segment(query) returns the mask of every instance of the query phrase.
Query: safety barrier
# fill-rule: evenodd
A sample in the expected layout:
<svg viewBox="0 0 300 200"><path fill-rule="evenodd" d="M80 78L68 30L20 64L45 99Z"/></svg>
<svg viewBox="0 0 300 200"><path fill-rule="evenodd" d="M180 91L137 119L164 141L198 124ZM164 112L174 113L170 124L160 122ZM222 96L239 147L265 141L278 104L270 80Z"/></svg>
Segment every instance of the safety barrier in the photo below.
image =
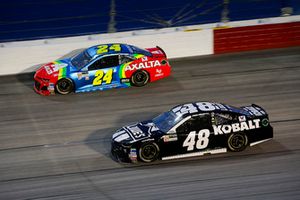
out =
<svg viewBox="0 0 300 200"><path fill-rule="evenodd" d="M275 48L280 48L300 45L300 22L293 22L291 23L272 24L251 26L220 29L214 30L214 54L233 52L256 50Z"/></svg>
<svg viewBox="0 0 300 200"><path fill-rule="evenodd" d="M126 43L135 45L144 48L149 47L153 47L157 45L164 49L169 58L175 58L204 55L219 53L253 50L284 47L300 45L300 30L300 15L297 16L270 18L224 23L216 23L172 28L144 30L106 34L102 34L60 38L27 41L0 43L0 75L14 74L34 71L41 64L69 56L73 53L79 51L80 49L99 44L108 43Z"/></svg>

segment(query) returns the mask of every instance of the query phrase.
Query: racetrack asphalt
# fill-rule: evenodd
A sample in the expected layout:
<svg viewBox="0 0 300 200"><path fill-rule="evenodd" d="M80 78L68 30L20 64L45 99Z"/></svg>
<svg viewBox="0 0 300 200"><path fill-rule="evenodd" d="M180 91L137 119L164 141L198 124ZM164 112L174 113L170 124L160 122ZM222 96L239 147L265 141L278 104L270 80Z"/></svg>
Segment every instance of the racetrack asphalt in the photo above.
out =
<svg viewBox="0 0 300 200"><path fill-rule="evenodd" d="M208 199L215 200L252 199L293 200L300 199L300 47L292 48L196 57L171 60L172 76L141 88L114 89L101 92L74 94L64 96L60 95L45 97L33 92L32 74L5 76L0 77L0 200L58 199L107 199L111 200L124 199ZM254 103L262 106L269 114L271 123L274 128L274 139L237 153L229 153L169 161L159 161L152 164L134 164L118 163L110 158L110 139L113 132L122 126L133 122L147 119L178 104L192 101L210 101L221 102L237 106L247 105Z"/></svg>

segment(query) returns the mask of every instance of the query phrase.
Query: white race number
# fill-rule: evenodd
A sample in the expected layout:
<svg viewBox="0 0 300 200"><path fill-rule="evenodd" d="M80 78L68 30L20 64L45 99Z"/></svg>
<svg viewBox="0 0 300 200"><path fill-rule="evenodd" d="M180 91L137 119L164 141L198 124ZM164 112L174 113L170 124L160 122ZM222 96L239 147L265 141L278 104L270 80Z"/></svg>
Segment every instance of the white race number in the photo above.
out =
<svg viewBox="0 0 300 200"><path fill-rule="evenodd" d="M183 147L187 147L187 151L192 151L193 149L194 151L195 145L197 149L203 149L207 147L209 142L210 131L207 129L203 129L199 131L197 135L195 130L189 133L185 140L183 144ZM197 136L197 142L196 139L196 134Z"/></svg>

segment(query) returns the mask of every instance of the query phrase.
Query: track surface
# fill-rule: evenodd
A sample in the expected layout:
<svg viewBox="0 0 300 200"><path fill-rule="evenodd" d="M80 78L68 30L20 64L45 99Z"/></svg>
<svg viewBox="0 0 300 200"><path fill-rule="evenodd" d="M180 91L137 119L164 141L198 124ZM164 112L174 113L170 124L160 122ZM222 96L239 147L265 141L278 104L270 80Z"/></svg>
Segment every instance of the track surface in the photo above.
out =
<svg viewBox="0 0 300 200"><path fill-rule="evenodd" d="M116 199L244 199L300 199L300 72L300 47L276 50L191 58L171 62L174 71L170 78L139 88L118 89L102 92L45 97L35 94L32 89L32 81L28 75L0 77L0 139L0 199ZM222 102L238 106L255 103L264 107L269 113L275 132L274 140L249 148L241 153L231 153L143 165L121 164L113 161L109 155L111 135L113 131L126 124L151 117L177 104L196 100L204 100Z"/></svg>

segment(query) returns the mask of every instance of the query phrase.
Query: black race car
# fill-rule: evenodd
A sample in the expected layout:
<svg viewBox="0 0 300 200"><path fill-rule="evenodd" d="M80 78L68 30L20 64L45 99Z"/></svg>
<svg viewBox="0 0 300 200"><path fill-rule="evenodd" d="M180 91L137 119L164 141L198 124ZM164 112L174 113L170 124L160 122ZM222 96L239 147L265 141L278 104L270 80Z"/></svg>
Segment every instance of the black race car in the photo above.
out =
<svg viewBox="0 0 300 200"><path fill-rule="evenodd" d="M244 106L239 108L219 103L203 102L197 102L179 105L164 113L150 120L126 126L114 133L112 137L112 155L120 161L130 161L134 162L138 161L149 162L159 159L164 160L219 153L230 151L236 152L244 150L248 145L252 146L264 142L273 138L273 129L269 122L268 115L264 109L254 104L248 106Z"/></svg>

